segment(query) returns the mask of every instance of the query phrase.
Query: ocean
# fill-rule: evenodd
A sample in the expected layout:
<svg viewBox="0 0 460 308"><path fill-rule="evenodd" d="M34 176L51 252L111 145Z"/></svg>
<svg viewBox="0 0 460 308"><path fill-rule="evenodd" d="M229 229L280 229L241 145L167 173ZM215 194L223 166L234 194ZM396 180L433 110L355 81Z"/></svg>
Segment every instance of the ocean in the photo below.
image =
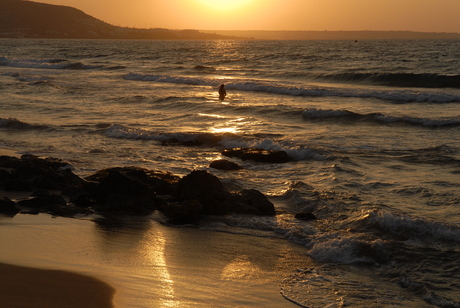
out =
<svg viewBox="0 0 460 308"><path fill-rule="evenodd" d="M83 177L107 167L132 166L169 171L182 177L194 170L206 170L217 176L230 189L258 189L276 205L277 217L251 217L240 215L207 218L198 225L199 232L237 234L247 243L280 240L298 247L312 262L279 276L279 290L285 302L307 307L460 307L460 40L282 41L173 41L1 39L0 44L0 147L18 152L58 158L71 163L73 172ZM246 147L286 151L292 161L287 163L271 164L231 159L244 168L238 171L220 171L209 167L210 162L221 158L223 149ZM298 220L293 216L299 212L311 212L318 218L313 221ZM224 83L228 96L219 100L218 87ZM152 307L176 307L165 302ZM162 221L155 214L149 224ZM201 307L192 300L187 307ZM219 307L237 307L230 302Z"/></svg>

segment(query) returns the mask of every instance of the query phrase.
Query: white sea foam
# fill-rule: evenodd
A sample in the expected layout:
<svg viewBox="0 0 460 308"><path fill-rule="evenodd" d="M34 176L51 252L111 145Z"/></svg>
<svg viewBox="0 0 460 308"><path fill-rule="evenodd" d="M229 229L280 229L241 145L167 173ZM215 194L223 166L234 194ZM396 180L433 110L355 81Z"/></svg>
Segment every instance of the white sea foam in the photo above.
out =
<svg viewBox="0 0 460 308"><path fill-rule="evenodd" d="M308 254L319 261L342 263L344 264L363 263L375 263L374 257L377 255L378 251L385 251L385 242L379 239L374 240L352 235L347 235L329 239L315 239Z"/></svg>

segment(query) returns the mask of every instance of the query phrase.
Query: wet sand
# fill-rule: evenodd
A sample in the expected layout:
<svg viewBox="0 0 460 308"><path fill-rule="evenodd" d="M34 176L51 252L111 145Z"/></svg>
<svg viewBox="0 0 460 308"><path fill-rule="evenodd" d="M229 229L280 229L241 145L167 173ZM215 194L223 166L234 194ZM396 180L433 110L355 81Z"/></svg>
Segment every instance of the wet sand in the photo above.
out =
<svg viewBox="0 0 460 308"><path fill-rule="evenodd" d="M0 290L1 306L11 308L15 307L26 308L61 307L74 308L72 307L100 308L113 307L112 300L115 290L109 285L97 279L91 277L65 271L57 270L45 270L12 265L0 263Z"/></svg>
<svg viewBox="0 0 460 308"><path fill-rule="evenodd" d="M22 273L17 273L18 267L0 266L0 276L12 275L16 272L15 284L10 285L5 277L0 288L0 298L9 293L8 303L29 299L39 299L38 305L13 305L5 307L111 307L110 287L100 282L105 281L117 291L113 294L113 308L201 308L205 307L240 308L270 307L277 308L298 307L281 296L279 284L296 269L312 265L305 253L304 248L279 239L200 230L195 228L171 228L145 217L133 217L120 220L95 220L54 217L45 214L33 215L18 214L14 218L0 217L0 247L9 247L0 253L0 262L36 268L53 269L48 271L19 268ZM69 300L67 304L53 303L48 305L49 300ZM91 294L97 294L102 302L94 303ZM85 276L71 274L79 273Z"/></svg>

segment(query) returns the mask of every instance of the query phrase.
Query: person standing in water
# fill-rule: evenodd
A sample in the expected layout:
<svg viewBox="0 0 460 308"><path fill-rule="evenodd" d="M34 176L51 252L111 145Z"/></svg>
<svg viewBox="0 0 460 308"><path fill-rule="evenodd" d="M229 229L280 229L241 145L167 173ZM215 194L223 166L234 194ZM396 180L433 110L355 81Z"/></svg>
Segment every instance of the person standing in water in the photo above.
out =
<svg viewBox="0 0 460 308"><path fill-rule="evenodd" d="M219 98L220 100L224 100L227 94L226 91L225 86L226 85L222 84L221 85L218 92L219 92Z"/></svg>

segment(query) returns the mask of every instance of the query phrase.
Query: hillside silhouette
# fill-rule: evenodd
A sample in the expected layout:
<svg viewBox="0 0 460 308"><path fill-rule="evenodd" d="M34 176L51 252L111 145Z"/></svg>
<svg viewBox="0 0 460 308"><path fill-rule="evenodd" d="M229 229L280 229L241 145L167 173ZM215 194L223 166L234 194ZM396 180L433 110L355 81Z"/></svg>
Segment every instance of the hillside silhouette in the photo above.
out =
<svg viewBox="0 0 460 308"><path fill-rule="evenodd" d="M53 5L23 0L0 0L0 37L7 38L67 38L90 39L216 39L237 38L211 33L204 33L194 30L143 29L127 28L114 26L88 15L82 11L68 6Z"/></svg>

